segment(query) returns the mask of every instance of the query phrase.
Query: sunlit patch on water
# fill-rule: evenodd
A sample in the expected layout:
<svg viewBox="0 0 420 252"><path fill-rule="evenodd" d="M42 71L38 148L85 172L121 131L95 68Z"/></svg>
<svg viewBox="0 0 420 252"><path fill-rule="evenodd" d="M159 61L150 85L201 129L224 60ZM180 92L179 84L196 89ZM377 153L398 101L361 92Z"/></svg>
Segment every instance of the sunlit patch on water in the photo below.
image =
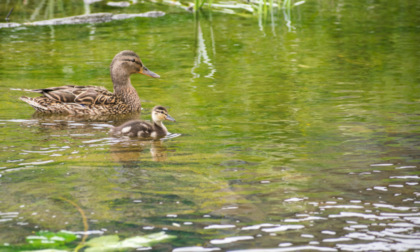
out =
<svg viewBox="0 0 420 252"><path fill-rule="evenodd" d="M224 244L233 243L239 241L248 240L252 240L255 238L252 236L237 236L235 237L228 237L221 239L215 239L210 241L211 244Z"/></svg>
<svg viewBox="0 0 420 252"><path fill-rule="evenodd" d="M0 223L3 222L8 222L13 220L17 218L18 218L19 214L19 212L0 212Z"/></svg>
<svg viewBox="0 0 420 252"><path fill-rule="evenodd" d="M414 169L418 167L416 166L399 166L401 167L396 167L396 169Z"/></svg>
<svg viewBox="0 0 420 252"><path fill-rule="evenodd" d="M47 160L45 161L32 162L24 163L19 163L19 165L26 166L40 165L47 164L55 161L53 160Z"/></svg>
<svg viewBox="0 0 420 252"><path fill-rule="evenodd" d="M21 119L11 119L9 120L0 120L0 122L8 122L23 123L32 123L37 122L37 120Z"/></svg>
<svg viewBox="0 0 420 252"><path fill-rule="evenodd" d="M105 138L95 139L83 141L84 144L93 144L95 145L90 145L94 147L99 146L102 144L106 144L115 143L121 142L122 141L116 138L107 137Z"/></svg>
<svg viewBox="0 0 420 252"><path fill-rule="evenodd" d="M234 228L237 226L233 225L229 225L231 224L225 225L219 225L215 224L217 225L210 225L203 228L206 229L225 229Z"/></svg>
<svg viewBox="0 0 420 252"><path fill-rule="evenodd" d="M279 252L298 251L327 251L325 252L333 251L337 251L337 249L327 247L323 247L313 246L307 245L309 246L293 246L281 248L277 248L263 249L264 248L258 249L246 249L232 250L230 251L243 252Z"/></svg>
<svg viewBox="0 0 420 252"><path fill-rule="evenodd" d="M419 249L420 247L420 242L401 239L401 240L395 243L390 243L383 241L374 242L363 244L338 244L337 247L342 250L345 251L405 251L415 249ZM410 244L405 244L407 243L412 243Z"/></svg>
<svg viewBox="0 0 420 252"><path fill-rule="evenodd" d="M306 204L314 206L310 212L296 213L294 217L287 217L276 223L266 223L247 225L241 221L221 224L217 224L217 218L212 218L204 228L204 230L224 230L227 234L216 239L211 239L210 244L217 246L229 244L242 244L246 247L249 241L263 244L265 240L279 238L278 248L241 249L232 251L300 251L304 250L319 251L367 251L371 250L386 251L404 251L420 248L419 236L420 220L419 206L414 204L407 204L420 195L413 187L410 194L403 194L398 192L406 189L407 185L403 182L407 180L417 186L417 175L394 175L397 171L404 170L389 164L377 166L370 166L374 169L381 166L389 170L381 170L387 182L380 185L374 185L375 181L371 181L370 187L360 188L362 194L360 198L334 197L327 201L317 201L309 197L298 197L286 198L283 202L291 207L295 204L297 208ZM233 216L243 210L241 203L232 208L222 207L222 210L229 210L229 215ZM393 204L386 203L381 200L382 197L394 197ZM377 192L382 193L380 198L375 197ZM367 200L370 196L377 200ZM287 237L284 241L284 233L287 233ZM292 241L301 239L298 243ZM369 191L368 188L375 189Z"/></svg>
<svg viewBox="0 0 420 252"><path fill-rule="evenodd" d="M296 202L301 201L309 198L306 198L308 197L304 198L291 198L283 200L286 202Z"/></svg>
<svg viewBox="0 0 420 252"><path fill-rule="evenodd" d="M113 128L113 125L109 124L107 124L101 123L103 124L96 123L92 123L91 126L93 126L94 129L109 129Z"/></svg>

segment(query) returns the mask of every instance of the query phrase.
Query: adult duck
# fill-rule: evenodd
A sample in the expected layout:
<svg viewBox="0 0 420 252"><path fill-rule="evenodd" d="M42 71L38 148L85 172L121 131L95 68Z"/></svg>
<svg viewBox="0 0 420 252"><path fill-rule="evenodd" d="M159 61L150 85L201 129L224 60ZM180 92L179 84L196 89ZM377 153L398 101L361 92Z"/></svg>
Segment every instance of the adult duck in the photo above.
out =
<svg viewBox="0 0 420 252"><path fill-rule="evenodd" d="M147 122L148 121L135 120L129 121L119 126L112 128L110 132L114 135L120 135L132 137L145 138L149 138L158 139L164 137L168 134L168 130L163 124L163 120L175 121L175 119L170 116L166 108L162 106L155 106L151 112L153 123Z"/></svg>
<svg viewBox="0 0 420 252"><path fill-rule="evenodd" d="M140 111L141 107L140 99L135 88L131 85L130 74L139 73L155 78L161 77L145 67L138 55L132 51L126 50L117 54L113 59L110 66L110 73L114 88L114 92L110 92L106 88L99 86L83 86L69 85L40 89L30 90L33 92L41 93L43 95L34 98L23 96L19 98L26 102L34 108L37 112L51 114L91 115L108 115L125 114Z"/></svg>

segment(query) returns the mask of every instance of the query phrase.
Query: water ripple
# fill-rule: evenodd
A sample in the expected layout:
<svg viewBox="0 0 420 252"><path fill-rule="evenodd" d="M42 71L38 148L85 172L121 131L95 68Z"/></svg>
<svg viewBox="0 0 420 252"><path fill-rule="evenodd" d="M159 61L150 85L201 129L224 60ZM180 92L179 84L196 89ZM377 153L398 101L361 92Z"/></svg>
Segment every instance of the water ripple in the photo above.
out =
<svg viewBox="0 0 420 252"><path fill-rule="evenodd" d="M327 208L325 209L331 208L335 208L350 209L357 209L364 208L363 206L355 205L335 205L333 206L329 205L327 206L323 206L320 208Z"/></svg>
<svg viewBox="0 0 420 252"><path fill-rule="evenodd" d="M297 246L293 247L281 248L259 249L252 249L232 250L228 251L231 252L279 252L298 251L302 251L306 250L313 251L327 251L325 252L333 251L337 251L337 249L333 248L326 247L308 246Z"/></svg>
<svg viewBox="0 0 420 252"><path fill-rule="evenodd" d="M350 217L359 217L365 219L380 219L378 220L393 219L397 217L392 216L387 216L389 217L383 216L378 216L374 214L368 214L353 212L341 212L338 214L331 214L327 217L331 218L335 218Z"/></svg>
<svg viewBox="0 0 420 252"><path fill-rule="evenodd" d="M227 224L228 225L210 225L205 227L204 229L224 229L233 228L237 227L235 225L231 225Z"/></svg>
<svg viewBox="0 0 420 252"><path fill-rule="evenodd" d="M420 249L420 243L418 244L397 243L379 242L371 242L373 243L361 244L337 244L337 247L342 250L347 251L406 251L410 249Z"/></svg>
<svg viewBox="0 0 420 252"><path fill-rule="evenodd" d="M263 227L269 227L278 226L274 224L264 223L265 224L260 224L244 227L242 227L242 230L255 230L259 229Z"/></svg>
<svg viewBox="0 0 420 252"><path fill-rule="evenodd" d="M171 252L203 252L218 251L221 249L219 248L207 248L195 246L196 247L184 247L176 248Z"/></svg>
<svg viewBox="0 0 420 252"><path fill-rule="evenodd" d="M224 244L231 243L244 240L251 240L255 238L252 236L238 236L236 237L228 237L221 239L215 239L210 241L211 244Z"/></svg>
<svg viewBox="0 0 420 252"><path fill-rule="evenodd" d="M35 165L40 165L50 163L55 161L53 160L49 160L45 161L40 161L34 162L24 163L20 163L18 164L24 166Z"/></svg>
<svg viewBox="0 0 420 252"><path fill-rule="evenodd" d="M400 179L420 179L420 177L417 175L408 175L406 176L390 176L391 179L395 179L393 178Z"/></svg>
<svg viewBox="0 0 420 252"><path fill-rule="evenodd" d="M334 243L346 241L352 241L352 239L351 238L341 237L339 238L331 238L323 239L322 242L330 243Z"/></svg>
<svg viewBox="0 0 420 252"><path fill-rule="evenodd" d="M292 230L301 229L305 227L304 225L280 225L270 228L263 228L262 231L267 232L279 232L283 231Z"/></svg>
<svg viewBox="0 0 420 252"><path fill-rule="evenodd" d="M20 212L0 212L0 223L2 222L6 222L11 221L16 218L18 217L19 213Z"/></svg>
<svg viewBox="0 0 420 252"><path fill-rule="evenodd" d="M327 218L315 216L309 216L304 218L298 219L286 219L283 221L288 222L299 222L306 221L321 220L326 220Z"/></svg>
<svg viewBox="0 0 420 252"><path fill-rule="evenodd" d="M403 211L407 211L413 208L409 207L397 207L392 205L386 204L379 204L375 203L372 205L378 208L386 208L390 209Z"/></svg>

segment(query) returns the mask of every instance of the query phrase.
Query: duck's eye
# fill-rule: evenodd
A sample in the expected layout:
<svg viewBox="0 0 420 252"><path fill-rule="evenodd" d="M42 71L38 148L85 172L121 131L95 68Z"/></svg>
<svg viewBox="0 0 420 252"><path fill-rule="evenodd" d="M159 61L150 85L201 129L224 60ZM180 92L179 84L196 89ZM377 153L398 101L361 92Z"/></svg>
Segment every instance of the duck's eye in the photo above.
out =
<svg viewBox="0 0 420 252"><path fill-rule="evenodd" d="M129 61L134 62L135 62L135 59L132 59Z"/></svg>

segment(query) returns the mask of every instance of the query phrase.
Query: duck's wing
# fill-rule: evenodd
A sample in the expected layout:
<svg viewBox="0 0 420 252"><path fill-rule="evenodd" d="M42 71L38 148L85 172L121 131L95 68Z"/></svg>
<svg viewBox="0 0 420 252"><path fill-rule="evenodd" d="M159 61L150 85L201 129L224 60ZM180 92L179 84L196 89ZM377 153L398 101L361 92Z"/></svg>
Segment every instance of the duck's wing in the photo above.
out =
<svg viewBox="0 0 420 252"><path fill-rule="evenodd" d="M65 85L65 86L45 88L46 89L35 89L30 91L40 93L46 97L52 100L57 102L68 103L76 103L85 105L100 104L113 104L116 100L116 96L103 87L97 86L85 86Z"/></svg>

